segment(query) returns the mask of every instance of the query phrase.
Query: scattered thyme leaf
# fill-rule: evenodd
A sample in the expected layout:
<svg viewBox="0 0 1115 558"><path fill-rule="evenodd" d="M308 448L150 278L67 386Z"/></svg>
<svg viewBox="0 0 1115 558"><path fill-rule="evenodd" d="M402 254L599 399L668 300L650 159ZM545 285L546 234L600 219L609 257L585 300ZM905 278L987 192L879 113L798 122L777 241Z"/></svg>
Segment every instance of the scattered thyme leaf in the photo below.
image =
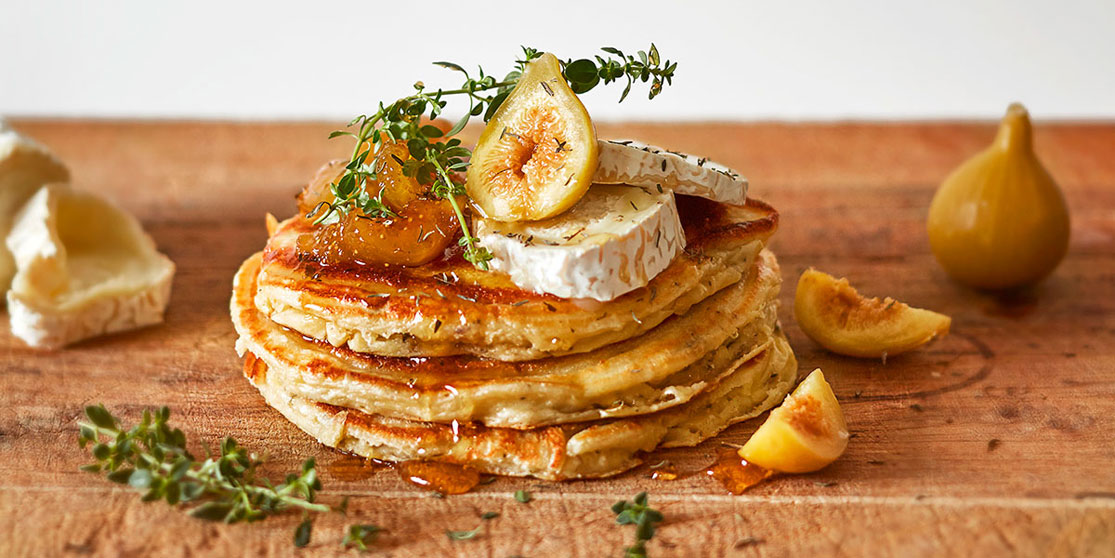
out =
<svg viewBox="0 0 1115 558"><path fill-rule="evenodd" d="M294 535L294 545L299 548L307 546L310 542L312 530L312 521L307 517L296 527Z"/></svg>
<svg viewBox="0 0 1115 558"><path fill-rule="evenodd" d="M740 549L764 543L763 538L759 538L754 536L746 536L735 543L734 548L736 549Z"/></svg>
<svg viewBox="0 0 1115 558"><path fill-rule="evenodd" d="M646 492L641 492L635 496L631 502L620 500L610 508L616 516L616 523L620 525L636 524L635 537L635 544L624 549L626 558L647 558L645 544L654 537L657 524L663 521L664 517L662 513L648 506L648 496Z"/></svg>
<svg viewBox="0 0 1115 558"><path fill-rule="evenodd" d="M463 531L446 530L445 533L450 540L458 541L471 539L477 536L481 531L484 525L482 524L471 530Z"/></svg>
<svg viewBox="0 0 1115 558"><path fill-rule="evenodd" d="M369 546L374 543L379 533L382 529L378 526L369 524L356 524L350 526L341 544L345 548L355 548L363 552L367 551Z"/></svg>
<svg viewBox="0 0 1115 558"><path fill-rule="evenodd" d="M533 496L530 492L523 490L517 490L514 494L514 499L518 502L524 504L531 502L533 500Z"/></svg>

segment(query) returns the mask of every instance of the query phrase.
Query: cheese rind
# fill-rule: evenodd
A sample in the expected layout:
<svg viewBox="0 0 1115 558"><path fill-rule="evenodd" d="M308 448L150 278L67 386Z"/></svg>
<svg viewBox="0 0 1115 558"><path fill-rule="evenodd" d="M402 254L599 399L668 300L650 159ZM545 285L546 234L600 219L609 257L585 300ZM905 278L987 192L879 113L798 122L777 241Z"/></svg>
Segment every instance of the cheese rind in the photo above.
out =
<svg viewBox="0 0 1115 558"><path fill-rule="evenodd" d="M7 127L4 122L0 120L0 238L6 237L12 225L15 215L36 190L46 183L68 181L69 172L62 162L52 155L47 148ZM11 253L4 244L0 242L0 293L6 292L16 271L15 264Z"/></svg>
<svg viewBox="0 0 1115 558"><path fill-rule="evenodd" d="M89 337L136 328L161 322L170 293L175 266L168 258L158 252L153 241L131 215L93 194L74 190L64 185L48 185L36 192L19 213L6 242L14 257L17 271L7 296L12 332L32 347L54 349Z"/></svg>
<svg viewBox="0 0 1115 558"><path fill-rule="evenodd" d="M661 192L632 186L594 185L574 207L560 215L543 221L511 223L477 219L477 237L493 253L492 268L509 274L512 281L520 288L567 298L585 298L607 301L644 286L667 266L685 246L685 239L673 194L666 189Z"/></svg>
<svg viewBox="0 0 1115 558"><path fill-rule="evenodd" d="M748 180L732 170L709 160L630 140L599 140L599 164L592 180L599 184L624 184L671 190L679 194L697 196L724 203L743 206L747 200Z"/></svg>

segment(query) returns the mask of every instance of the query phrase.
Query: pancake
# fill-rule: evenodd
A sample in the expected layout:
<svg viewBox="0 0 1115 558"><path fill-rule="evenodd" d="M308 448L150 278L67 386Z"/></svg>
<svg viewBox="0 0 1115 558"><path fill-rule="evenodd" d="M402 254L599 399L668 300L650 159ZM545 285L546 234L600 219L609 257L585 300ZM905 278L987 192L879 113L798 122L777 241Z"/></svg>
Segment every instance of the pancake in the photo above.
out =
<svg viewBox="0 0 1115 558"><path fill-rule="evenodd" d="M456 253L419 267L381 267L373 265L344 268L321 265L296 252L296 238L310 227L304 219L294 218L281 223L265 247L255 304L266 318L315 339L357 352L400 357L469 355L508 361L519 361L586 352L641 335L719 291L739 282L777 227L778 212L761 202L749 199L746 206L732 206L679 195L678 204L688 248L646 286L609 302L573 300L525 291L515 286L506 274L476 270Z"/></svg>
<svg viewBox="0 0 1115 558"><path fill-rule="evenodd" d="M360 353L312 339L273 322L253 305L263 257L258 254L248 259L237 274L231 306L232 319L240 337L236 345L241 354L252 353L269 367L269 378L292 395L373 415L413 421L477 423L492 427L525 429L548 425L645 414L685 404L755 355L768 351L777 321L777 296L781 281L776 259L770 252L763 250L741 280L693 306L684 315L672 316L643 335L588 352L527 362L505 362L466 356L427 358L387 357Z"/></svg>
<svg viewBox="0 0 1115 558"><path fill-rule="evenodd" d="M640 464L645 454L658 447L692 446L720 432L729 425L755 416L779 403L793 385L797 372L796 360L781 330L775 330L760 352L737 364L729 374L685 404L654 413L620 419L610 419L525 430L401 420L325 404L288 392L280 376L271 373L264 361L246 353L244 373L272 407L323 444L362 456L387 461L436 460L466 465L488 474L537 477L548 480L608 477Z"/></svg>

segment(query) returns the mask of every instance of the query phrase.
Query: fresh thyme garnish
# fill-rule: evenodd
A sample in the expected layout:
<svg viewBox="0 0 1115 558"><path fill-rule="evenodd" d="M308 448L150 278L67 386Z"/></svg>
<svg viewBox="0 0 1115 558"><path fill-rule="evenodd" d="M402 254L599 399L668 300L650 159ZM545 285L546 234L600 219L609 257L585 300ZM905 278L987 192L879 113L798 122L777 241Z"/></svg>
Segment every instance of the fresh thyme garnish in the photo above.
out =
<svg viewBox="0 0 1115 558"><path fill-rule="evenodd" d="M300 509L304 512L329 512L328 506L313 502L320 485L313 458L305 461L299 473L289 475L283 483L275 485L265 478L257 478L257 469L264 460L239 445L233 438L225 438L220 444L220 453L199 461L186 449L186 437L182 430L168 426L170 410L165 407L153 412L145 409L141 423L127 429L102 405L85 407L86 422L80 422L79 444L84 448L90 445L96 462L82 467L85 472L105 473L110 481L144 491L143 501L165 500L171 506L191 502L202 502L189 510L189 515L200 519L230 523L259 520L287 510ZM295 544L302 547L309 542L311 528L308 517L295 530Z"/></svg>
<svg viewBox="0 0 1115 558"><path fill-rule="evenodd" d="M636 539L635 544L629 547L625 547L625 558L647 558L645 545L647 541L651 540L655 533L657 523L663 522L664 515L658 511L648 507L648 498L646 492L641 492L634 497L633 502L623 501L616 502L610 509L616 514L616 523L621 525L632 524L636 525L635 535Z"/></svg>
<svg viewBox="0 0 1115 558"><path fill-rule="evenodd" d="M377 111L370 115L360 115L348 123L347 129L331 132L330 138L345 136L354 137L355 145L343 174L331 186L334 202L321 202L308 216L317 224L330 224L338 222L351 211L360 211L363 217L377 219L393 217L395 213L383 202L382 190L373 195L366 186L382 171L367 163L388 143L399 142L406 145L411 158L405 161L396 158L404 174L427 186L436 198L449 200L463 233L458 243L464 248L464 258L480 269L487 270L492 255L472 234L458 199L467 195L462 177L468 166L471 153L456 136L474 116L489 121L516 85L529 61L542 55L541 51L523 46L523 58L516 61L516 67L499 80L479 69L476 78L455 62L440 61L433 64L464 74L464 83L457 89L429 91L421 80L414 84L415 93L388 104L380 103ZM639 51L633 57L614 47L602 47L602 51L613 56L565 61L563 73L572 90L579 94L589 91L602 82L607 85L626 77L626 86L619 100L624 101L635 82L650 82L649 98L657 97L664 85L670 84L678 63L662 60L655 45L651 44L649 51ZM425 115L431 120L438 118L447 105L446 97L463 94L469 100L469 108L453 127L446 132L422 120Z"/></svg>
<svg viewBox="0 0 1115 558"><path fill-rule="evenodd" d="M517 502L524 504L531 502L534 499L530 492L523 490L518 490L514 493L514 497Z"/></svg>
<svg viewBox="0 0 1115 558"><path fill-rule="evenodd" d="M376 525L364 524L358 524L350 526L341 544L346 549L354 547L362 552L367 551L369 545L374 543L377 536L382 529Z"/></svg>

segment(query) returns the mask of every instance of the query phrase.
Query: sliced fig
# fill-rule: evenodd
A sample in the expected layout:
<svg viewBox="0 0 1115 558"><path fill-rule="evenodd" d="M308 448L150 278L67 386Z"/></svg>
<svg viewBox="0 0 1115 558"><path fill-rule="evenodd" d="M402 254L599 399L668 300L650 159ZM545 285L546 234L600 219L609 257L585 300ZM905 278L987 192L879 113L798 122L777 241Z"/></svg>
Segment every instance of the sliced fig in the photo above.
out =
<svg viewBox="0 0 1115 558"><path fill-rule="evenodd" d="M911 350L948 333L951 321L948 316L924 309L914 308L888 297L884 299L862 297L844 278L838 279L811 268L804 272L799 280L795 298L794 313L800 328L811 338L827 349L836 353L854 357L877 358L887 355L892 356Z"/></svg>
<svg viewBox="0 0 1115 558"><path fill-rule="evenodd" d="M547 53L528 64L518 83L488 123L473 154L467 176L466 188L475 206L485 217L501 221L532 221L554 216L573 206L591 185L598 161L598 148L595 130L586 109L565 81L557 58Z"/></svg>
<svg viewBox="0 0 1115 558"><path fill-rule="evenodd" d="M770 470L786 473L805 473L818 470L830 464L843 454L848 444L849 435L843 413L830 385L826 381L820 369L816 369L788 396L780 406L772 411L767 419L737 453L748 462Z"/></svg>

